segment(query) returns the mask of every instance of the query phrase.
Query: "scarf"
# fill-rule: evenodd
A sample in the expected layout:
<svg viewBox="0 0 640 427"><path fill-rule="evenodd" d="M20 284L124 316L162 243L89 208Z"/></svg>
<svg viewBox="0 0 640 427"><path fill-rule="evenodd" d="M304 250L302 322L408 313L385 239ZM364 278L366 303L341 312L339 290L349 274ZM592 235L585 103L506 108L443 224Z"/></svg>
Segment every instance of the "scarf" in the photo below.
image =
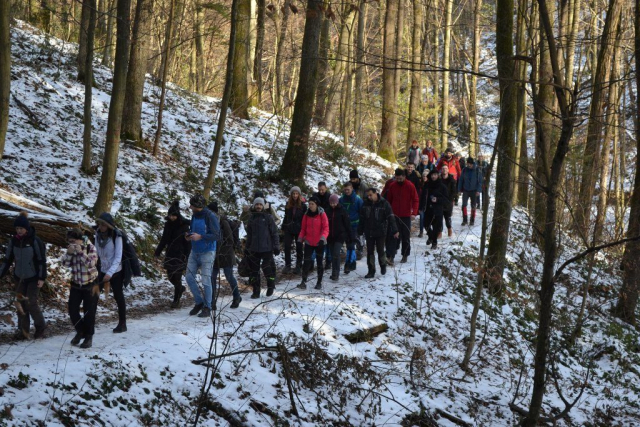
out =
<svg viewBox="0 0 640 427"><path fill-rule="evenodd" d="M101 248L105 248L110 238L109 232L101 233L103 232L98 232L97 235L97 239L96 239L98 244Z"/></svg>

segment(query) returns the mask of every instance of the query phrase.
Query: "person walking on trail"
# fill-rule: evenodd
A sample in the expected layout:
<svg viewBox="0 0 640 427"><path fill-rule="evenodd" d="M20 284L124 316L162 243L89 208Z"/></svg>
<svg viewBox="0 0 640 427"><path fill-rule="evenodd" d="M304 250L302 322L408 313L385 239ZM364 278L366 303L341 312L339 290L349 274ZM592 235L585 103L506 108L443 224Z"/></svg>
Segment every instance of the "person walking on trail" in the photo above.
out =
<svg viewBox="0 0 640 427"><path fill-rule="evenodd" d="M421 238L424 236L424 224L425 210L424 212L425 207L419 204L419 233L418 237ZM422 192L427 183L429 179L429 170L426 170L421 177L421 190L417 190L421 198Z"/></svg>
<svg viewBox="0 0 640 427"><path fill-rule="evenodd" d="M68 311L71 322L77 333L70 342L72 346L78 345L82 348L92 348L92 338L95 332L95 324L96 312L99 298L98 275L97 265L98 259L97 251L94 245L90 243L79 229L72 229L67 232L68 249L61 259L63 266L69 269L71 273L70 289L68 303ZM81 304L83 308L83 315L79 314Z"/></svg>
<svg viewBox="0 0 640 427"><path fill-rule="evenodd" d="M357 169L350 170L349 181L351 183L353 188L353 192L357 195L362 199L365 197L365 193L366 187L362 182Z"/></svg>
<svg viewBox="0 0 640 427"><path fill-rule="evenodd" d="M446 165L448 166L449 172L454 178L457 182L461 174L461 169L459 164L453 155L453 150L447 149L444 154L440 159L437 164L436 168L440 173L443 166Z"/></svg>
<svg viewBox="0 0 640 427"><path fill-rule="evenodd" d="M303 255L303 245L297 241L298 236L300 232L304 214L307 210L307 206L303 198L299 187L295 186L290 189L288 200L285 207L285 215L282 224L282 230L284 234L284 244L285 266L282 273L287 274L291 272L292 259L291 248L292 244L295 244L296 254L296 264L294 274L300 274L302 265Z"/></svg>
<svg viewBox="0 0 640 427"><path fill-rule="evenodd" d="M347 182L343 187L343 195L339 200L340 203L349 216L351 227L351 236L347 248L347 255L345 263L344 273L346 274L356 269L356 265L357 255L356 251L358 239L357 238L357 233L360 216L358 215L363 204L363 200L354 192L352 182Z"/></svg>
<svg viewBox="0 0 640 427"><path fill-rule="evenodd" d="M126 320L126 302L124 294L125 281L122 257L123 259L124 240L122 232L116 229L115 223L112 215L104 211L96 221L96 232L95 236L96 248L99 260L99 270L98 279L100 290L104 288L110 288L117 305L119 322L117 326L113 329L113 333L121 333L127 331Z"/></svg>
<svg viewBox="0 0 640 427"><path fill-rule="evenodd" d="M9 241L4 262L0 267L0 278L4 277L9 271L10 267L14 264L13 277L16 284L16 300L19 304L18 311L18 330L16 334L16 339L29 339L30 321L32 317L35 327L34 339L43 338L45 334L46 324L41 310L38 303L38 297L40 290L44 284L47 276L46 248L43 242L36 234L35 229L31 226L26 212L21 212L14 222L15 233Z"/></svg>
<svg viewBox="0 0 640 427"><path fill-rule="evenodd" d="M430 163L435 165L437 162L439 158L438 152L436 150L433 146L433 142L430 140L428 140L425 147L422 152L422 156L426 155L428 158Z"/></svg>
<svg viewBox="0 0 640 427"><path fill-rule="evenodd" d="M326 183L322 181L318 183L318 191L313 193L313 196L317 197L320 202L320 206L326 211L329 206L329 199L331 194L328 190Z"/></svg>
<svg viewBox="0 0 640 427"><path fill-rule="evenodd" d="M186 279L195 302L195 307L188 313L203 318L207 318L211 316L213 290L212 279L212 271L217 249L217 243L220 238L220 226L218 218L212 211L207 208L204 196L198 194L190 199L190 208L192 212L190 227L190 232L184 237L191 242L192 248L188 259ZM200 291L196 278L199 269L204 293Z"/></svg>
<svg viewBox="0 0 640 427"><path fill-rule="evenodd" d="M414 164L410 163L407 163L406 168L406 179L412 183L415 187L418 192L419 192L422 185L421 180L422 182L422 175L418 172L416 170Z"/></svg>
<svg viewBox="0 0 640 427"><path fill-rule="evenodd" d="M264 200L264 204L263 211L271 214L277 226L281 224L281 219L274 208L271 203L268 202L263 192L259 190L254 191L252 200L255 200L256 198L260 198ZM249 220L253 211L253 205L245 205L241 214L240 220L244 225L246 230ZM274 267L275 269L275 262Z"/></svg>
<svg viewBox="0 0 640 427"><path fill-rule="evenodd" d="M395 173L396 177L396 181L390 184L388 189L386 198L391 206L397 221L397 226L402 246L401 254L402 256L401 263L406 263L410 253L410 242L411 224L415 216L419 214L419 197L415 187L411 182L406 179L404 170L398 168ZM391 257L392 263L395 256L396 249Z"/></svg>
<svg viewBox="0 0 640 427"><path fill-rule="evenodd" d="M453 210L454 200L457 199L457 183L453 176L448 172L448 168L445 164L441 170L441 180L447 190L447 203L443 207L443 215L446 227L447 227L448 236L451 237L453 233L452 228L452 224L451 219Z"/></svg>
<svg viewBox="0 0 640 427"><path fill-rule="evenodd" d="M324 249L329 235L329 225L327 216L323 209L319 206L319 199L312 196L309 200L309 207L303 218L301 230L298 239L299 242L304 244L304 262L302 274L302 280L298 288L305 289L309 271L313 262L311 255L315 252L317 264L317 281L315 289L322 290L322 282L324 269L323 262Z"/></svg>
<svg viewBox="0 0 640 427"><path fill-rule="evenodd" d="M373 278L376 272L375 261L375 252L377 252L381 275L386 275L387 261L385 251L385 243L390 233L396 240L399 236L396 220L390 205L385 199L380 196L376 188L369 188L367 191L367 200L364 204L360 212L359 235L364 235L366 241L367 255L367 262L368 272L365 278Z"/></svg>
<svg viewBox="0 0 640 427"><path fill-rule="evenodd" d="M329 229L329 233L327 241L327 251L331 256L331 262L329 265L331 272L330 280L335 281L339 280L340 264L340 252L344 243L351 244L352 232L350 220L346 211L339 202L339 197L336 195L331 195L329 202L329 207L325 212L328 219Z"/></svg>
<svg viewBox="0 0 640 427"><path fill-rule="evenodd" d="M480 209L483 205L485 200L488 200L488 190L485 184L484 180L487 175L489 166L488 162L484 159L484 155L480 154L478 157L477 168L481 171L483 178L481 197L482 198L478 197L476 201L477 208Z"/></svg>
<svg viewBox="0 0 640 427"><path fill-rule="evenodd" d="M415 168L416 167L418 166L421 160L421 150L418 144L418 141L414 139L409 147L407 155L407 163L413 164Z"/></svg>
<svg viewBox="0 0 640 427"><path fill-rule="evenodd" d="M207 207L218 216L220 225L221 235L222 238L217 249L212 272L212 284L213 294L211 306L215 311L218 293L217 280L221 270L230 286L233 298L230 308L234 309L238 307L242 299L239 291L238 284L233 272L233 267L236 261L235 252L235 242L231 224L225 214L219 214L219 209L217 201L212 201Z"/></svg>
<svg viewBox="0 0 640 427"><path fill-rule="evenodd" d="M466 168L466 163L465 159L460 152L458 152L455 154L455 158L458 163L460 167L460 170L464 170L465 166Z"/></svg>
<svg viewBox="0 0 640 427"><path fill-rule="evenodd" d="M483 179L481 170L475 166L474 158L469 157L466 163L467 165L458 181L458 192L462 194L462 207L463 219L462 226L467 225L468 219L467 206L470 198L471 204L471 216L469 225L473 226L475 221L476 213L476 198L479 197L482 187Z"/></svg>
<svg viewBox="0 0 640 427"><path fill-rule="evenodd" d="M439 172L435 170L430 172L429 176L429 180L422 190L420 204L425 212L425 226L428 238L427 243L433 249L437 249L437 241L442 232L443 212L444 206L448 205L449 201L447 195L447 189L439 177Z"/></svg>
<svg viewBox="0 0 640 427"><path fill-rule="evenodd" d="M169 208L162 236L154 254L156 258L160 257L162 253L166 250L163 264L169 280L174 287L174 296L171 304L171 308L179 308L181 297L186 289L182 283L182 279L187 267L187 263L191 250L191 242L185 239L185 235L189 232L190 225L189 220L183 217L180 210L179 201L174 201Z"/></svg>
<svg viewBox="0 0 640 427"><path fill-rule="evenodd" d="M435 164L431 162L430 161L428 156L426 155L422 155L421 161L416 168L417 172L420 173L421 176L428 175L429 171L435 169Z"/></svg>
<svg viewBox="0 0 640 427"><path fill-rule="evenodd" d="M261 289L260 272L261 267L266 278L267 284L267 289L266 296L272 296L275 290L275 279L276 274L274 256L278 256L280 252L278 230L273 216L268 212L264 210L265 202L263 198L257 198L253 201L252 212L246 230L247 233L245 249L250 271L249 282L253 289L252 299L260 298L260 287Z"/></svg>

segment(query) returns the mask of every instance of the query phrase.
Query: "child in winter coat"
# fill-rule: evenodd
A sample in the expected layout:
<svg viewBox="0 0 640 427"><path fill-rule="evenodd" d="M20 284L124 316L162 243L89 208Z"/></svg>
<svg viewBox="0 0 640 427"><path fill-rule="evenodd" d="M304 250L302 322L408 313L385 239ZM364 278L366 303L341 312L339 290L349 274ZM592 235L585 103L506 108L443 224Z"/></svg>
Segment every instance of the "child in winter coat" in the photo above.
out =
<svg viewBox="0 0 640 427"><path fill-rule="evenodd" d="M301 230L298 239L299 242L304 244L304 261L301 284L297 287L305 290L308 276L312 263L312 253L316 253L317 269L318 274L317 283L314 289L322 289L322 281L324 269L323 262L324 249L329 235L329 225L326 213L319 205L319 199L316 197L311 197L309 201L309 207L303 218Z"/></svg>
<svg viewBox="0 0 640 427"><path fill-rule="evenodd" d="M67 252L62 258L62 264L71 270L71 283L68 304L68 309L71 321L76 331L76 335L71 341L71 345L78 345L84 338L81 348L90 348L95 330L95 319L99 295L97 280L98 274L97 266L98 256L95 246L86 240L81 230L73 229L67 232L68 247ZM84 316L80 316L80 307L82 303Z"/></svg>
<svg viewBox="0 0 640 427"><path fill-rule="evenodd" d="M302 265L303 255L303 245L296 241L301 229L303 217L307 209L307 206L303 198L299 187L295 186L290 189L288 200L285 209L285 216L282 225L284 236L285 267L282 274L287 274L291 272L291 266L292 262L291 253L291 246L295 241L296 255L296 266L294 272L296 274L300 274Z"/></svg>

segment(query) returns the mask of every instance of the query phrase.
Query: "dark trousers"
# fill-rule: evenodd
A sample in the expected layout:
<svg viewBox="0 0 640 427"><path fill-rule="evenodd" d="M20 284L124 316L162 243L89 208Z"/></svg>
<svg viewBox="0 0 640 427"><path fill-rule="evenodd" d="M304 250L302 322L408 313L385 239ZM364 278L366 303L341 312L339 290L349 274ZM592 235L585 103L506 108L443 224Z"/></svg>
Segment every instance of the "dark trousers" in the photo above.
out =
<svg viewBox="0 0 640 427"><path fill-rule="evenodd" d="M401 253L402 257L410 255L410 244L411 222L411 217L396 217L397 226L400 237L400 241L398 244L398 246L402 245Z"/></svg>
<svg viewBox="0 0 640 427"><path fill-rule="evenodd" d="M475 210L476 208L476 192L474 191L464 191L463 194L462 201L463 199L462 206L464 208L466 208L470 199L472 209Z"/></svg>
<svg viewBox="0 0 640 427"><path fill-rule="evenodd" d="M240 294L237 281L233 273L233 267L226 267L222 269L223 273L231 288L234 300L235 300L240 298ZM215 302L217 294L217 279L220 273L220 268L214 267L212 273L213 300Z"/></svg>
<svg viewBox="0 0 640 427"><path fill-rule="evenodd" d="M71 321L77 333L83 334L86 337L91 337L95 332L95 323L96 313L99 297L98 289L94 292L94 287L97 283L97 280L84 285L79 285L75 283L71 284L68 303L68 310ZM80 315L80 307L82 304L83 316Z"/></svg>
<svg viewBox="0 0 640 427"><path fill-rule="evenodd" d="M425 218L425 226L429 239L433 241L437 241L437 237L442 230L443 216L442 214L436 214L432 211L427 210Z"/></svg>
<svg viewBox="0 0 640 427"><path fill-rule="evenodd" d="M297 234L285 233L284 236L284 243L285 265L290 267L292 264L292 244L295 244L296 254L296 266L301 266L303 258L303 244L297 241Z"/></svg>
<svg viewBox="0 0 640 427"><path fill-rule="evenodd" d="M250 271L249 282L255 289L260 287L260 268L266 278L268 287L275 287L275 276L276 272L274 268L275 264L272 251L266 252L249 252L248 262Z"/></svg>
<svg viewBox="0 0 640 427"><path fill-rule="evenodd" d="M387 265L385 250L385 236L378 237L370 237L366 238L367 254L367 262L368 270L375 272L375 252L377 252L379 265L382 267Z"/></svg>
<svg viewBox="0 0 640 427"><path fill-rule="evenodd" d="M170 282L174 287L176 292L181 290L182 284L183 271L173 271L167 270L167 272L168 278Z"/></svg>
<svg viewBox="0 0 640 427"><path fill-rule="evenodd" d="M389 226L387 226L387 233L385 245L386 258L393 260L398 249L399 239L394 237Z"/></svg>
<svg viewBox="0 0 640 427"><path fill-rule="evenodd" d="M37 285L38 279L36 277L26 280L19 280L19 281L16 287L17 298L25 314L18 316L18 327L20 330L28 333L30 329L30 320L32 317L36 330L43 330L45 327L45 321L41 310L38 304L38 297L40 289Z"/></svg>
<svg viewBox="0 0 640 427"><path fill-rule="evenodd" d="M122 271L112 276L110 280L110 287L118 308L119 323L122 324L126 323L126 304L124 295L123 276ZM101 283L100 290L104 289L103 288L104 284L102 284L105 274L100 271L98 278L98 282Z"/></svg>
<svg viewBox="0 0 640 427"><path fill-rule="evenodd" d="M326 250L327 257L327 261L331 261L332 276L339 277L340 267L340 252L344 243L342 242L334 242L328 244Z"/></svg>
<svg viewBox="0 0 640 427"><path fill-rule="evenodd" d="M323 263L324 253L324 245L312 246L304 243L304 261L302 271L302 277L305 282L313 264L312 254L315 253L316 257L318 280L319 284L322 280L324 269Z"/></svg>
<svg viewBox="0 0 640 427"><path fill-rule="evenodd" d="M452 210L450 211L445 211L443 212L443 216L447 229L451 229L452 227L451 216L452 218Z"/></svg>

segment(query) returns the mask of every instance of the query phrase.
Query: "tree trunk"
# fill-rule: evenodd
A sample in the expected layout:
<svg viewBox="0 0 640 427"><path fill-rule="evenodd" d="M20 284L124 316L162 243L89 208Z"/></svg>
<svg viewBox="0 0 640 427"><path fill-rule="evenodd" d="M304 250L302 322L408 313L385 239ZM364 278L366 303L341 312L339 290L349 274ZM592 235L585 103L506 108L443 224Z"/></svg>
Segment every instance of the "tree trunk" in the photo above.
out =
<svg viewBox="0 0 640 427"><path fill-rule="evenodd" d="M318 85L315 104L314 123L320 126L326 125L325 114L327 95L329 83L329 63L328 59L331 46L330 30L331 28L331 20L323 15L323 20L321 30L319 53L318 71L317 74Z"/></svg>
<svg viewBox="0 0 640 427"><path fill-rule="evenodd" d="M11 49L10 26L10 21L11 1L0 1L0 162L2 159L4 151L8 124L10 104L11 65Z"/></svg>
<svg viewBox="0 0 640 427"><path fill-rule="evenodd" d="M128 66L130 39L130 12L131 0L117 0L117 36L116 51L112 90L110 102L102 173L98 195L93 211L97 215L110 211L115 188L115 179L117 170L122 116L126 86L126 81Z"/></svg>
<svg viewBox="0 0 640 427"><path fill-rule="evenodd" d="M422 71L413 71L411 74L411 88L409 108L408 126L406 143L409 147L414 139L418 140L417 130L419 127L418 113L422 106ZM413 4L412 52L411 53L412 68L422 68L421 60L422 52L423 9L422 1L415 0Z"/></svg>
<svg viewBox="0 0 640 427"><path fill-rule="evenodd" d="M359 8L356 48L355 81L355 123L354 127L355 135L355 144L361 147L363 140L363 119L364 115L363 104L364 96L367 92L364 86L365 71L365 67L364 63L365 57L364 45L366 20L366 0L361 0Z"/></svg>
<svg viewBox="0 0 640 427"><path fill-rule="evenodd" d="M595 189L595 178L598 169L601 165L597 158L597 154L600 150L600 143L602 136L603 123L604 91L608 85L608 81L613 41L620 17L621 0L610 0L607 12L601 40L594 80L594 84L591 99L589 119L585 146L583 156L579 200L575 209L575 216L576 228L580 236L587 236L591 215L591 207L593 203L593 196Z"/></svg>
<svg viewBox="0 0 640 427"><path fill-rule="evenodd" d="M513 58L513 20L514 4L513 0L498 0L496 16L496 51L498 74L500 81L500 114L498 135L495 143L498 147L499 157L496 175L495 204L487 254L487 272L491 292L498 295L502 292L503 274L510 227L513 193L513 182L515 150L516 105L517 85L514 81L515 73L515 62Z"/></svg>
<svg viewBox="0 0 640 427"><path fill-rule="evenodd" d="M379 151L379 155L391 161L395 161L396 157L397 139L397 110L395 57L396 59L396 26L398 14L398 0L387 0L387 8L385 16L383 50L383 73L381 137Z"/></svg>
<svg viewBox="0 0 640 427"><path fill-rule="evenodd" d="M168 76L168 72L172 48L171 44L172 36L172 30L174 18L175 4L176 0L170 0L169 11L169 15L166 26L165 39L164 41L162 65L161 92L158 109L157 127L154 140L153 151L153 157L157 156L158 152L162 129L162 123L166 92L166 85Z"/></svg>
<svg viewBox="0 0 640 427"><path fill-rule="evenodd" d="M103 50L103 54L102 63L103 66L110 67L112 60L111 60L113 48L112 44L113 42L113 27L116 20L115 17L116 13L114 6L120 0L111 0L108 9L107 27L106 32L105 42ZM116 49L117 47L117 41L116 43Z"/></svg>
<svg viewBox="0 0 640 427"><path fill-rule="evenodd" d="M477 111L477 73L479 72L480 56L480 45L482 32L480 23L482 4L482 0L476 0L474 5L473 24L473 59L472 70L474 74L471 75L471 79L469 91L469 153L475 152L476 156L481 152L481 148L479 144L478 134Z"/></svg>
<svg viewBox="0 0 640 427"><path fill-rule="evenodd" d="M343 53L341 57L343 65L342 80L342 89L340 94L341 126L341 133L345 147L347 147L349 140L350 126L350 120L353 113L351 109L351 101L353 81L352 71L353 55L353 30L355 17L353 8L349 7L349 11L345 15L346 22L343 28L345 32L343 41L341 36L341 49Z"/></svg>
<svg viewBox="0 0 640 427"><path fill-rule="evenodd" d="M249 86L250 72L252 64L249 62L251 45L251 0L240 0L238 4L238 9L236 33L236 44L234 58L235 63L233 68L234 76L232 81L233 85L230 102L231 107L233 114L242 119L248 119L250 102Z"/></svg>
<svg viewBox="0 0 640 427"><path fill-rule="evenodd" d="M94 41L96 18L96 0L89 0L82 3L84 8L86 3L89 10L89 20L87 28L85 64L84 70L85 72L85 88L84 111L83 123L84 127L83 132L83 155L81 169L86 173L92 173L92 146L91 142L92 132L92 93L93 71Z"/></svg>
<svg viewBox="0 0 640 427"><path fill-rule="evenodd" d="M204 75L205 75L204 41L204 10L201 2L197 0L196 4L194 28L195 35L194 37L195 45L196 67L195 71L196 89L197 92L202 94L206 91Z"/></svg>
<svg viewBox="0 0 640 427"><path fill-rule="evenodd" d="M253 71L253 78L256 83L257 95L257 103L259 107L262 103L262 94L263 88L262 75L263 45L264 47L265 29L266 5L266 0L257 0L257 14L256 37Z"/></svg>
<svg viewBox="0 0 640 427"><path fill-rule="evenodd" d="M313 105L315 97L320 33L322 25L322 0L308 0L304 33L302 47L300 74L287 150L279 173L282 178L292 183L302 184L304 180L304 173L307 166L310 129L313 112Z"/></svg>
<svg viewBox="0 0 640 427"><path fill-rule="evenodd" d="M290 6L292 0L285 0L282 12L282 17L280 21L279 35L277 39L275 63L275 80L276 84L275 93L275 97L274 113L281 115L284 107L282 100L284 91L283 76L282 66L283 68L284 54L284 44L286 37L288 20L291 13Z"/></svg>
<svg viewBox="0 0 640 427"><path fill-rule="evenodd" d="M441 112L440 147L442 153L448 146L448 131L450 88L450 71L449 73L450 62L452 10L453 10L453 0L445 0L446 6L445 15L445 19L443 51L443 58L442 67L443 71L442 75L443 83L443 91L441 107Z"/></svg>
<svg viewBox="0 0 640 427"><path fill-rule="evenodd" d="M80 82L84 82L85 74L86 60L88 48L87 46L88 42L88 37L90 14L90 0L82 0L82 6L78 44L77 66L78 70L77 78Z"/></svg>
<svg viewBox="0 0 640 427"><path fill-rule="evenodd" d="M328 91L326 112L324 121L326 126L332 131L337 132L335 116L340 106L340 99L342 92L345 88L348 71L347 62L348 64L348 53L350 42L350 23L352 20L352 10L349 4L345 3L340 15L340 32L338 41L337 52L335 56L335 64L333 70L331 83Z"/></svg>
<svg viewBox="0 0 640 427"><path fill-rule="evenodd" d="M239 7L240 0L233 0L232 4L230 30L228 55L227 59L224 91L220 106L217 130L216 131L215 142L210 164L204 184L203 195L208 200L210 196L219 159L219 155L224 139L224 132L226 124L227 111L230 103L231 93L233 89L234 67L235 62L234 58L235 54Z"/></svg>
<svg viewBox="0 0 640 427"><path fill-rule="evenodd" d="M515 203L520 206L527 207L529 194L529 176L528 174L529 168L527 138L527 114L526 81L527 64L520 60L517 64L518 76L519 80L517 92L517 113L516 136L516 145L518 148L518 166L516 169L516 179L517 191ZM529 0L519 0L518 5L517 30L517 44L516 51L518 55L527 55L527 50L525 17L528 12Z"/></svg>
<svg viewBox="0 0 640 427"><path fill-rule="evenodd" d="M615 315L624 321L633 325L637 324L635 315L640 289L640 252L640 241L636 240L626 243L622 264L623 270L623 282L615 309L613 311ZM640 235L640 172L640 155L636 155L636 172L635 181L631 198L629 221L626 238L632 238ZM635 34L634 45L636 70L640 70L640 0L635 0ZM640 153L640 132L636 126L635 138L637 153ZM640 97L636 97L636 122L640 122ZM640 87L640 73L636 72L636 87ZM621 148L621 152L626 151Z"/></svg>
<svg viewBox="0 0 640 427"><path fill-rule="evenodd" d="M575 55L576 41L578 33L578 27L580 20L580 15L582 7L582 0L571 0L572 9L570 12L570 29L567 38L567 48L565 66L565 81L569 84L573 83L574 73Z"/></svg>
<svg viewBox="0 0 640 427"><path fill-rule="evenodd" d="M126 85L127 89L125 97L121 137L125 140L132 141L135 146L141 148L145 146L142 132L141 119L144 89L148 60L148 41L152 20L153 0L138 0L135 13L135 20L133 26L129 66Z"/></svg>

